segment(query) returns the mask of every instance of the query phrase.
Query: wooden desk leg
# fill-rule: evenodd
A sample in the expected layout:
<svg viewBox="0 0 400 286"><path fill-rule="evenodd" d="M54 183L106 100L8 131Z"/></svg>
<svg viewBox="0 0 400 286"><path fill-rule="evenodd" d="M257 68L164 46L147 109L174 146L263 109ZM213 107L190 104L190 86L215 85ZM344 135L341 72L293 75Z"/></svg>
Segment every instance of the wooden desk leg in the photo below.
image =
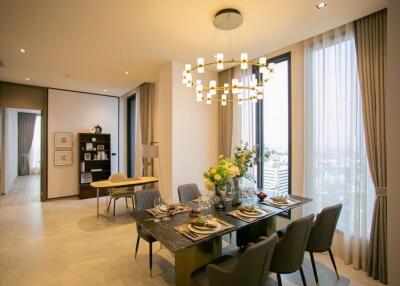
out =
<svg viewBox="0 0 400 286"><path fill-rule="evenodd" d="M97 190L97 218L99 218L99 188L95 189Z"/></svg>
<svg viewBox="0 0 400 286"><path fill-rule="evenodd" d="M217 237L203 243L198 244L181 251L175 253L175 285L180 286L191 285L190 278L191 273L195 270L204 265L208 263L214 259L220 256L222 252L222 237Z"/></svg>

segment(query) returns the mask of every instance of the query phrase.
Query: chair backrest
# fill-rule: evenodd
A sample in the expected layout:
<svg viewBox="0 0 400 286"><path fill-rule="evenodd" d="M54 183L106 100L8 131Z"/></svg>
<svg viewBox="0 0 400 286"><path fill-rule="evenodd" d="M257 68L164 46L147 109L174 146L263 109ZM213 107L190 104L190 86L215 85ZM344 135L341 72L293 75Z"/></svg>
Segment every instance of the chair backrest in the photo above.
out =
<svg viewBox="0 0 400 286"><path fill-rule="evenodd" d="M315 221L313 224L308 241L306 250L311 251L320 252L329 250L331 248L334 235L336 227L342 208L342 204L338 204L323 209L317 216Z"/></svg>
<svg viewBox="0 0 400 286"><path fill-rule="evenodd" d="M314 218L314 214L311 214L303 218L295 221L289 224L286 231L282 237L278 240L273 257L271 262L270 271L277 273L291 273L296 271L300 268L303 263L304 255L308 239Z"/></svg>
<svg viewBox="0 0 400 286"><path fill-rule="evenodd" d="M122 182L127 180L128 179L126 175L121 173L116 173L112 174L109 178L109 181L116 183L117 182Z"/></svg>
<svg viewBox="0 0 400 286"><path fill-rule="evenodd" d="M209 283L210 286L224 285L237 286L245 285L250 286L258 286L265 285L269 267L277 240L276 234L274 234L268 238L264 237L260 237L256 243L249 243L245 248L244 252L240 254L236 263L231 268L226 268L212 264L207 266L207 271Z"/></svg>
<svg viewBox="0 0 400 286"><path fill-rule="evenodd" d="M154 206L154 199L158 197L162 197L158 189L146 189L144 190L140 190L136 191L134 196L135 200L135 211L139 211L147 209L155 207Z"/></svg>
<svg viewBox="0 0 400 286"><path fill-rule="evenodd" d="M178 186L178 193L180 202L185 202L190 201L197 198L201 196L201 194L197 184L192 183L190 184L186 184Z"/></svg>

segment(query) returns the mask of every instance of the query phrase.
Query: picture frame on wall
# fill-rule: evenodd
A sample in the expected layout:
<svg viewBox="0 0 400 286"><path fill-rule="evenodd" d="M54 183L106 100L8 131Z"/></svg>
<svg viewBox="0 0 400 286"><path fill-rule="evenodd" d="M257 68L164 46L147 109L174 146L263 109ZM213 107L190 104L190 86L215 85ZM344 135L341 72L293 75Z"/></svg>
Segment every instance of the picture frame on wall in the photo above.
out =
<svg viewBox="0 0 400 286"><path fill-rule="evenodd" d="M65 166L72 165L72 151L70 150L55 150L54 153L54 165L57 166Z"/></svg>
<svg viewBox="0 0 400 286"><path fill-rule="evenodd" d="M54 135L54 147L57 148L72 148L72 132L55 132Z"/></svg>
<svg viewBox="0 0 400 286"><path fill-rule="evenodd" d="M84 159L85 161L89 161L92 160L91 155L91 153L84 153Z"/></svg>

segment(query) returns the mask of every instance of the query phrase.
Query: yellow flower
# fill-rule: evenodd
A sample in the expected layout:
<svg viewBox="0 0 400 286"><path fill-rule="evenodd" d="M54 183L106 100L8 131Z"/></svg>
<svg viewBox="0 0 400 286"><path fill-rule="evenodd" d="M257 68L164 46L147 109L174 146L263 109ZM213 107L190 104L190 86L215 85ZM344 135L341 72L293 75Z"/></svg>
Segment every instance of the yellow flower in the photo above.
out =
<svg viewBox="0 0 400 286"><path fill-rule="evenodd" d="M236 177L240 175L240 171L238 167L234 165L230 167L228 173L229 171L229 176L234 177Z"/></svg>
<svg viewBox="0 0 400 286"><path fill-rule="evenodd" d="M212 168L210 171L211 176L214 176L217 172L215 168Z"/></svg>
<svg viewBox="0 0 400 286"><path fill-rule="evenodd" d="M224 155L220 154L222 155L219 155L218 159L219 157L219 160L222 160L224 157Z"/></svg>
<svg viewBox="0 0 400 286"><path fill-rule="evenodd" d="M219 182L221 179L221 175L219 174L215 174L214 176L214 180L217 182Z"/></svg>
<svg viewBox="0 0 400 286"><path fill-rule="evenodd" d="M214 185L211 181L210 179L206 178L204 181L204 183L205 187L209 190L213 190L214 186Z"/></svg>

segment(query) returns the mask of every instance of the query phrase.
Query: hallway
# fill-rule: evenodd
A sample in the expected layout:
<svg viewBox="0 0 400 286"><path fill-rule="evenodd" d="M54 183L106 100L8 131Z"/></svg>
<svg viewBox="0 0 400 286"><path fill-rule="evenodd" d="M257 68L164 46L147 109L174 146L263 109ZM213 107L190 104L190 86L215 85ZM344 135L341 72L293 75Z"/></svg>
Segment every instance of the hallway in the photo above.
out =
<svg viewBox="0 0 400 286"><path fill-rule="evenodd" d="M28 176L17 176L10 190L7 194L0 196L0 207L12 206L17 205L22 205L40 202L40 175L32 175Z"/></svg>

